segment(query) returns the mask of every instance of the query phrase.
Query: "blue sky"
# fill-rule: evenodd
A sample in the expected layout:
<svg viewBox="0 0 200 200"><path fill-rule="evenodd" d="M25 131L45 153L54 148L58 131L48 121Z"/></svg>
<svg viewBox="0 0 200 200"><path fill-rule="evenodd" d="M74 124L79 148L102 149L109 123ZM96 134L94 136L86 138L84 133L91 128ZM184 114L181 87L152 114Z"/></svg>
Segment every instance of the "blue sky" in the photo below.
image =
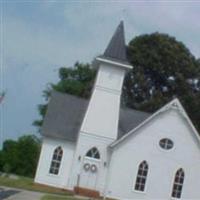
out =
<svg viewBox="0 0 200 200"><path fill-rule="evenodd" d="M44 0L36 1L1 0L1 58L0 91L5 90L7 92L4 103L0 107L0 142L4 139L15 139L24 134L37 134L37 129L31 125L33 120L39 118L37 110L37 105L44 102L42 95L42 90L46 87L49 82L55 82L59 79L57 75L59 67L64 66L72 66L78 60L82 62L91 62L94 57L102 53L120 20L124 19L125 23L126 41L128 42L135 36L146 33L158 32L168 33L184 43L196 57L200 58L200 1L120 1L80 1L64 1L58 0L46 1Z"/></svg>

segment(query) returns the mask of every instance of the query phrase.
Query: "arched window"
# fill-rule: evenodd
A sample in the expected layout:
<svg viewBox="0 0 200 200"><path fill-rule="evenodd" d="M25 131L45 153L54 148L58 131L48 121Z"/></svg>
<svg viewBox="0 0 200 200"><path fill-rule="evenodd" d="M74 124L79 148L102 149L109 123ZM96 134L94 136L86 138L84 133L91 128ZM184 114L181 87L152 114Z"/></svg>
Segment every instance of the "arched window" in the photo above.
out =
<svg viewBox="0 0 200 200"><path fill-rule="evenodd" d="M62 148L61 147L57 147L54 151L52 159L50 168L49 173L57 175L59 172L59 170L62 158L63 152Z"/></svg>
<svg viewBox="0 0 200 200"><path fill-rule="evenodd" d="M135 186L135 190L142 191L146 190L145 189L145 185L147 177L148 171L148 165L146 161L144 161L140 163L138 170L136 181Z"/></svg>
<svg viewBox="0 0 200 200"><path fill-rule="evenodd" d="M95 147L92 148L87 152L86 157L95 158L96 159L100 159L100 154L97 148Z"/></svg>
<svg viewBox="0 0 200 200"><path fill-rule="evenodd" d="M176 173L174 180L172 195L172 197L177 198L181 198L182 189L183 187L184 177L184 173L183 169L179 169Z"/></svg>

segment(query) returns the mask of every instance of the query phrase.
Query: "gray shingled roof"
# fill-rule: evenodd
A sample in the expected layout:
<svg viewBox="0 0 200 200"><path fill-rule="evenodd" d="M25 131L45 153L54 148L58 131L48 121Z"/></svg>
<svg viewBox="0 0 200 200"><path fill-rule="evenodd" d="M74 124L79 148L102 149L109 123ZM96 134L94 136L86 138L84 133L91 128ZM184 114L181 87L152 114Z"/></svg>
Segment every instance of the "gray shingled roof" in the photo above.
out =
<svg viewBox="0 0 200 200"><path fill-rule="evenodd" d="M125 38L124 33L124 28L123 21L121 21L117 28L108 45L103 55L99 57L107 59L124 63L129 64L127 59L126 52Z"/></svg>
<svg viewBox="0 0 200 200"><path fill-rule="evenodd" d="M88 105L89 101L84 99L80 98L67 94L60 93L53 90L46 115L44 121L41 132L43 136L51 137L55 138L64 139L72 142L76 141L82 121ZM120 114L119 122L118 139L134 128L146 119L150 114L126 108L122 109L121 107Z"/></svg>
<svg viewBox="0 0 200 200"><path fill-rule="evenodd" d="M68 94L58 93L60 92L53 91L49 102L47 111L41 131L42 135L52 137L69 140L70 141L76 141L79 130L86 110L87 109L88 101Z"/></svg>

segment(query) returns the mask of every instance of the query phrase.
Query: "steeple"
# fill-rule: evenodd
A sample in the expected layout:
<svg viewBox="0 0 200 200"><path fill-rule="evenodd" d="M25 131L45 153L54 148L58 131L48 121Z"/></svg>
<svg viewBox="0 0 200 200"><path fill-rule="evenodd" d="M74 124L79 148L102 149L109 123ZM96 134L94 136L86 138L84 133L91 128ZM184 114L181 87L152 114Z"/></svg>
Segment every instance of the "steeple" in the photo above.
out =
<svg viewBox="0 0 200 200"><path fill-rule="evenodd" d="M132 68L129 63L127 57L126 50L125 37L124 30L124 26L123 21L121 21L114 33L114 34L111 39L106 49L105 50L104 54L98 57L97 58L98 61L109 62L115 62L115 64L118 63L118 65L123 65L123 67L130 68Z"/></svg>
<svg viewBox="0 0 200 200"><path fill-rule="evenodd" d="M117 28L108 45L103 55L105 57L109 59L116 59L120 61L127 62L126 50L125 41L124 32L124 28L123 21L121 21Z"/></svg>
<svg viewBox="0 0 200 200"><path fill-rule="evenodd" d="M94 135L98 137L106 139L107 138L109 142L116 140L118 136L118 127L120 107L120 103L123 83L126 72L127 69L131 69L133 67L127 62L123 22L120 22L103 55L96 58L96 63L98 67L98 71L92 94L80 131L80 135L83 134ZM101 140L95 140L94 144L102 141ZM85 142L82 143L85 144Z"/></svg>

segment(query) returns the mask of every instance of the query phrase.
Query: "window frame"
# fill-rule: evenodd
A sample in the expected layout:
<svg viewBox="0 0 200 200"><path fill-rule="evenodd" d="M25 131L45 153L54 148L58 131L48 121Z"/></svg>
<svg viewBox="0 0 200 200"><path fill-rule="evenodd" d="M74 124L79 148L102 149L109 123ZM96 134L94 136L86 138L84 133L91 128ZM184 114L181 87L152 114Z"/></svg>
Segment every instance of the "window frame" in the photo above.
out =
<svg viewBox="0 0 200 200"><path fill-rule="evenodd" d="M97 147L93 147L91 148L86 152L85 157L91 159L100 160L101 158L100 152L99 151ZM96 150L96 153L94 154L95 153L91 151ZM98 155L98 158L95 158L95 155ZM90 157L88 154L90 153L92 153Z"/></svg>
<svg viewBox="0 0 200 200"><path fill-rule="evenodd" d="M185 178L185 170L184 172L183 168L178 168L180 169L176 170L175 174L174 172L172 187L171 188L171 199L181 199L182 197L183 189ZM173 188L176 186L182 187L181 188L179 192L180 194L179 193L178 197L176 196L178 195L174 196L173 195L175 189ZM181 170L182 175L177 178L180 178L178 179L183 178L182 184L179 180L179 182L176 181L177 175ZM176 191L177 193L177 188Z"/></svg>
<svg viewBox="0 0 200 200"><path fill-rule="evenodd" d="M59 146L54 149L50 165L49 169L48 174L57 176L58 175L59 175L61 165L63 156L63 150L61 146Z"/></svg>
<svg viewBox="0 0 200 200"><path fill-rule="evenodd" d="M134 192L144 194L146 193L147 184L147 180L149 172L150 171L148 162L146 160L142 160L144 161L140 162L137 168L137 171L133 185L133 187L132 187ZM145 163L147 167L147 168L146 172L147 171L145 176L143 175L139 177L145 179L144 186L144 190L142 190L136 189L136 186L138 182L137 182L140 169L141 171L140 167L143 163Z"/></svg>
<svg viewBox="0 0 200 200"><path fill-rule="evenodd" d="M167 152L173 150L175 148L174 143L174 141L172 139L168 138L162 138L161 140L160 138L158 145L159 145L159 149L161 149L163 151ZM162 140L165 140L173 142L172 143L172 144L171 148L166 148L162 146L161 145ZM166 145L166 144L165 143L165 145Z"/></svg>

